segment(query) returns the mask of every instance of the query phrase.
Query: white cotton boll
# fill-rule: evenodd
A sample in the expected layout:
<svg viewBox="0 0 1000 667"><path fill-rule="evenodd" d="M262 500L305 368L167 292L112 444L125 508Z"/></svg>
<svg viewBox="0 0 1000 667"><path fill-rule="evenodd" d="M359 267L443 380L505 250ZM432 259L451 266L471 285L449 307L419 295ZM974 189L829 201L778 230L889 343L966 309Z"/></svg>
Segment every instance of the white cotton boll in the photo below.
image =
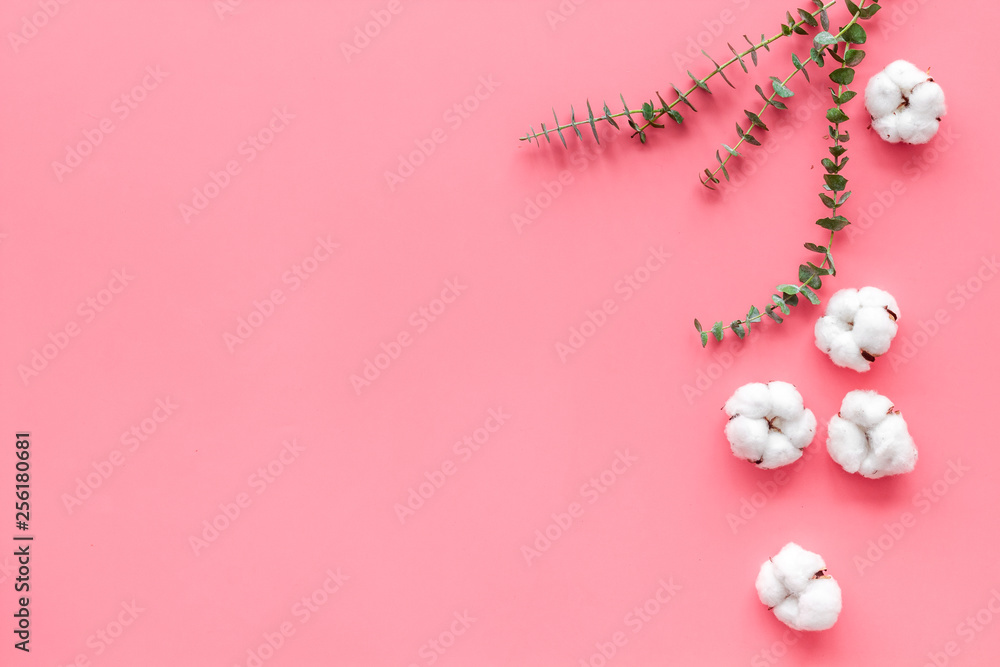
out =
<svg viewBox="0 0 1000 667"><path fill-rule="evenodd" d="M943 90L940 85L933 81L926 81L914 87L908 99L910 108L920 116L937 119L945 115L947 110Z"/></svg>
<svg viewBox="0 0 1000 667"><path fill-rule="evenodd" d="M894 297L889 293L884 290L870 286L866 286L857 291L859 303L861 307L872 307L883 308L887 307L895 313L897 317L900 315L898 305Z"/></svg>
<svg viewBox="0 0 1000 667"><path fill-rule="evenodd" d="M936 133L940 122L935 118L922 116L909 109L904 109L899 115L896 126L901 142L917 145L927 143Z"/></svg>
<svg viewBox="0 0 1000 667"><path fill-rule="evenodd" d="M734 455L749 460L756 461L762 458L767 443L769 430L767 422L762 419L752 419L738 414L728 422L725 430L727 438L730 442Z"/></svg>
<svg viewBox="0 0 1000 667"><path fill-rule="evenodd" d="M801 415L804 409L802 396L792 384L781 381L773 381L768 384L771 405L770 414L778 417L790 419Z"/></svg>
<svg viewBox="0 0 1000 667"><path fill-rule="evenodd" d="M754 419L758 419L766 415L770 408L770 392L766 384L760 383L750 383L739 388L725 404L725 412L730 416L739 414Z"/></svg>
<svg viewBox="0 0 1000 667"><path fill-rule="evenodd" d="M899 87L884 71L877 74L870 79L865 90L865 99L866 107L870 115L874 117L881 117L889 114L903 104L903 98Z"/></svg>
<svg viewBox="0 0 1000 667"><path fill-rule="evenodd" d="M836 338L831 345L828 353L832 361L838 366L848 368L860 372L865 372L870 369L870 362L863 357L861 348L850 333Z"/></svg>
<svg viewBox="0 0 1000 667"><path fill-rule="evenodd" d="M846 471L852 473L858 472L868 453L868 443L864 430L853 423L835 415L829 422L828 431L827 449L832 459Z"/></svg>
<svg viewBox="0 0 1000 667"><path fill-rule="evenodd" d="M795 629L807 631L819 631L831 628L836 622L842 609L842 594L838 583L833 577L814 579L804 592L798 597L797 613L789 625Z"/></svg>
<svg viewBox="0 0 1000 667"><path fill-rule="evenodd" d="M903 60L896 60L888 65L883 71L892 81L899 88L905 91L911 90L914 86L927 80L929 76L926 72L921 70L910 62Z"/></svg>
<svg viewBox="0 0 1000 667"><path fill-rule="evenodd" d="M855 318L853 329L853 337L858 346L873 356L879 356L888 352L890 345L898 330L896 322L884 308L861 308Z"/></svg>
<svg viewBox="0 0 1000 667"><path fill-rule="evenodd" d="M869 80L865 90L865 104L872 118L871 127L888 143L924 144L931 140L939 130L939 121L946 112L944 93L940 85L930 79L928 74L907 61L897 60Z"/></svg>
<svg viewBox="0 0 1000 667"><path fill-rule="evenodd" d="M811 442L815 435L817 423L816 417L811 410L805 409L803 413L799 418L790 420L780 419L776 420L775 424L788 438L792 445L799 449L803 448Z"/></svg>
<svg viewBox="0 0 1000 667"><path fill-rule="evenodd" d="M889 143L899 143L901 140L897 125L898 117L898 112L894 112L889 115L877 118L873 118L871 125L873 130L875 130L883 139Z"/></svg>
<svg viewBox="0 0 1000 667"><path fill-rule="evenodd" d="M831 418L828 428L827 448L832 458L849 473L860 473L863 477L876 478L910 472L914 469L918 453L905 421L888 398L872 391L855 390L849 393L844 400L839 414Z"/></svg>
<svg viewBox="0 0 1000 667"><path fill-rule="evenodd" d="M865 474L867 467L863 466L860 472L867 477L879 477L911 472L915 468L917 452L905 421L900 414L888 414L882 421L869 430L868 437L872 450L870 474Z"/></svg>
<svg viewBox="0 0 1000 667"><path fill-rule="evenodd" d="M858 290L850 289L840 290L829 299L826 312L816 323L814 330L817 347L831 358L836 365L862 372L869 370L873 359L888 352L891 342L898 332L899 308L893 296L883 290L873 287L864 287Z"/></svg>
<svg viewBox="0 0 1000 667"><path fill-rule="evenodd" d="M854 315L861 306L861 303L858 290L853 288L846 288L838 291L829 299L826 309L826 315L831 318L838 320L846 324L852 322Z"/></svg>
<svg viewBox="0 0 1000 667"><path fill-rule="evenodd" d="M787 543L778 554L771 558L779 578L788 591L798 593L805 589L810 579L818 572L826 569L826 564L820 555L805 549L793 542Z"/></svg>
<svg viewBox="0 0 1000 667"><path fill-rule="evenodd" d="M771 431L768 436L768 440L763 453L762 461L758 466L763 469L771 469L787 465L799 459L802 455L801 450L794 446L786 435L775 431Z"/></svg>
<svg viewBox="0 0 1000 667"><path fill-rule="evenodd" d="M892 411L893 405L890 399L872 390L855 390L848 393L843 399L839 413L840 416L864 429L868 429L880 422Z"/></svg>
<svg viewBox="0 0 1000 667"><path fill-rule="evenodd" d="M801 450L811 442L815 433L815 418L812 412L804 407L801 395L789 382L773 381L768 384L751 383L738 388L725 404L724 408L730 419L725 428L725 433L735 456L752 462L760 468L769 469L789 464L801 457ZM790 424L790 434L784 431Z"/></svg>
<svg viewBox="0 0 1000 667"><path fill-rule="evenodd" d="M817 345L827 353L832 348L833 342L839 338L841 334L848 333L851 331L851 325L838 319L826 317L821 317L817 322L814 329Z"/></svg>
<svg viewBox="0 0 1000 667"><path fill-rule="evenodd" d="M771 560L767 560L762 564L755 583L760 600L769 607L776 607L787 595L787 590L777 576L775 566Z"/></svg>
<svg viewBox="0 0 1000 667"><path fill-rule="evenodd" d="M794 543L787 543L778 554L763 563L758 574L755 584L760 601L771 609L777 618L793 629L811 631L828 629L834 625L842 608L842 598L839 586L834 579L825 573L826 565L821 556L806 550Z"/></svg>

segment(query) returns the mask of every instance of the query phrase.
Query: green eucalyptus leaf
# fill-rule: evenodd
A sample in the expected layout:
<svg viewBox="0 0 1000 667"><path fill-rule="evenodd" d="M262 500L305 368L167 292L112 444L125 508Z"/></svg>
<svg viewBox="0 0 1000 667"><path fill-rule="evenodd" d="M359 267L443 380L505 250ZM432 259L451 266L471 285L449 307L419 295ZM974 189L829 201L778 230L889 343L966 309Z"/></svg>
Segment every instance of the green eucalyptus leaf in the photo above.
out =
<svg viewBox="0 0 1000 667"><path fill-rule="evenodd" d="M760 127L763 131L768 131L768 128L763 122L758 115L748 110L744 110L745 114L754 126Z"/></svg>
<svg viewBox="0 0 1000 667"><path fill-rule="evenodd" d="M839 231L851 223L843 216L838 215L831 217L821 218L816 221L816 224L824 228L834 232Z"/></svg>
<svg viewBox="0 0 1000 667"><path fill-rule="evenodd" d="M847 179L838 174L825 174L824 179L826 184L832 191L836 192L844 190L847 182Z"/></svg>
<svg viewBox="0 0 1000 667"><path fill-rule="evenodd" d="M813 42L816 47L836 44L840 41L837 37L824 30L816 35L813 40Z"/></svg>
<svg viewBox="0 0 1000 667"><path fill-rule="evenodd" d="M771 77L774 93L783 98L788 98L794 96L794 92L785 85L781 80L773 76Z"/></svg>
<svg viewBox="0 0 1000 667"><path fill-rule="evenodd" d="M854 67L861 63L866 54L863 50L853 49L848 49L844 54L843 61L846 66Z"/></svg>
<svg viewBox="0 0 1000 667"><path fill-rule="evenodd" d="M834 123L841 123L849 120L849 116L839 108L835 107L827 110L826 115L827 120Z"/></svg>
<svg viewBox="0 0 1000 667"><path fill-rule="evenodd" d="M723 329L724 327L723 322L719 321L713 325L711 332L718 342L719 341L723 340Z"/></svg>
<svg viewBox="0 0 1000 667"><path fill-rule="evenodd" d="M844 31L843 36L844 41L853 44L864 44L868 38L865 30L859 23L854 23Z"/></svg>
<svg viewBox="0 0 1000 667"><path fill-rule="evenodd" d="M848 85L852 83L854 78L855 71L848 67L842 67L832 71L829 76L833 82L843 85Z"/></svg>
<svg viewBox="0 0 1000 667"><path fill-rule="evenodd" d="M815 293L809 286L803 286L801 291L807 298L812 304L817 305L820 303L820 299Z"/></svg>

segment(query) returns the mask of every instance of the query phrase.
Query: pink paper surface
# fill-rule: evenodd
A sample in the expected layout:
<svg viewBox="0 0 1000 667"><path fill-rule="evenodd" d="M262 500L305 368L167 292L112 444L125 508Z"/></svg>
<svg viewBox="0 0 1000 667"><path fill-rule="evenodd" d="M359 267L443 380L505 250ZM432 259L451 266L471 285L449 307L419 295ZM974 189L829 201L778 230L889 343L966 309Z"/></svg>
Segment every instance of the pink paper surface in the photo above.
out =
<svg viewBox="0 0 1000 667"><path fill-rule="evenodd" d="M917 147L884 144L868 129L860 97L849 105L851 227L836 240L837 273L820 292L872 284L894 293L903 312L893 349L866 375L835 367L813 345L812 328L823 307L800 306L786 320L702 349L691 321L734 320L797 274L805 240L822 243L820 191L828 99L823 71L794 81L789 111L765 116L772 129L733 169L733 185L712 194L696 178L748 109L760 109L753 85L790 71L790 52L807 52L810 38L781 39L748 75L737 69L691 100L699 110L640 144L623 132L536 147L517 140L529 127L625 97L631 107L706 69L701 47L721 61L744 35L774 34L788 5L768 1L645 2L421 2L9 0L3 4L0 265L3 314L0 572L0 664L45 666L302 665L995 665L1000 654L995 409L1000 289L997 260L994 51L995 3L888 2L872 22L856 87L897 57L929 68L946 92L950 110L933 142ZM792 381L824 424L852 388L877 389L901 407L921 453L913 474L874 481L846 474L827 456L822 430L801 462L779 472L760 470L730 455L720 406L738 385L774 379ZM760 564L790 540L822 554L843 589L844 610L834 629L810 635L789 631L757 599L753 583ZM30 542L30 653L15 649L18 600L14 535ZM17 432L30 432L31 527L14 527ZM846 20L842 2L831 11L835 27Z"/></svg>

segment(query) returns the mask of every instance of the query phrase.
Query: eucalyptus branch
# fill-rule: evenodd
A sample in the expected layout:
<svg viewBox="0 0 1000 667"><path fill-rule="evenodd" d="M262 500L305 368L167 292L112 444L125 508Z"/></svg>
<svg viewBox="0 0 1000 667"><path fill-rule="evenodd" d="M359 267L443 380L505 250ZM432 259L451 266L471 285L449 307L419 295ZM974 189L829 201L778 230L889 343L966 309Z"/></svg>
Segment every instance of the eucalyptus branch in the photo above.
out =
<svg viewBox="0 0 1000 667"><path fill-rule="evenodd" d="M681 104L688 106L693 113L698 111L687 98L699 89L712 94L707 82L718 74L730 87L734 87L723 71L737 62L745 73L749 71L743 59L749 56L755 67L758 62L757 51L762 48L770 52L770 44L783 37L795 34L805 35L809 33L804 26L816 27L822 24L824 30L828 28L827 9L835 4L837 0L832 0L824 4L821 0L812 0L819 8L811 13L802 8L797 10L800 18L796 20L790 12L786 12L786 22L782 23L780 32L768 38L763 34L757 43L744 36L750 47L739 53L732 45L726 43L734 56L720 65L703 49L702 53L715 66L704 78L698 78L688 70L687 74L693 84L684 92L677 85L670 84L675 93L675 98L669 103L656 91L659 106L652 100L645 102L637 109L629 109L624 97L620 94L624 111L612 113L607 103L603 103L603 115L595 116L588 99L587 104L587 119L577 120L572 105L570 123L561 123L553 107L554 127L546 127L545 122L541 123L541 132L536 132L533 125L525 136L519 137L520 141L534 141L540 145L540 137L551 143L550 134L556 134L566 148L566 140L562 130L573 130L579 139L584 139L579 128L589 125L597 142L599 138L596 123L607 122L617 129L621 129L615 118L626 118L628 124L633 130L632 138L638 135L641 143L646 143L646 130L650 127L661 129L666 126L658 122L665 115L679 124L683 122L683 116L674 108ZM641 115L641 121L636 121L631 114Z"/></svg>
<svg viewBox="0 0 1000 667"><path fill-rule="evenodd" d="M821 161L825 169L823 191L818 195L830 214L819 219L814 223L830 232L825 247L810 242L804 244L805 249L823 256L819 266L810 261L800 265L798 283L778 285L769 305L764 308L763 314L780 324L784 320L774 309L785 315L790 314L790 307L798 305L801 294L813 304L821 303L816 291L822 287L822 276L836 276L836 270L832 254L832 246L836 233L851 223L839 210L852 194L846 188L848 182L841 172L848 162L846 143L850 141L850 133L841 131L841 124L850 119L842 107L858 94L848 88L855 76L854 67L864 59L865 51L853 47L867 42L867 35L856 19L872 17L881 7L876 3L858 6L847 0L847 4L853 16L851 23L838 34L837 41L829 44L828 54L841 65L829 74L830 80L838 86L830 89L833 104L825 114L830 124L828 130L832 143L827 149L833 159L825 157ZM728 327L741 339L751 330L751 325L762 322L762 312L753 304L744 318L732 321ZM714 323L710 331L717 340L721 341L726 327L721 320ZM704 348L709 340L709 332L704 330L698 319L694 323ZM817 43L825 38L822 33L815 38Z"/></svg>
<svg viewBox="0 0 1000 667"><path fill-rule="evenodd" d="M720 172L728 182L729 174L726 166L731 159L742 155L738 150L745 142L760 147L760 143L751 133L755 127L767 132L768 128L761 119L769 107L784 111L788 107L776 97L787 98L794 96L794 92L787 85L800 72L809 81L809 75L805 68L813 61L819 67L824 67L824 53L845 39L849 39L851 33L861 26L857 23L860 18L868 18L872 15L850 2L848 6L853 7L851 19L835 36L827 32L828 24L824 22L824 31L816 36L808 58L804 62L794 52L791 57L794 69L782 79L771 75L772 91L770 95L766 95L760 85L756 85L755 89L765 103L757 113L743 110L749 121L745 130L738 121L736 127L738 141L731 147L723 142L722 147L726 152L724 158L718 149L715 155L718 165L714 170L704 169L705 178L699 177L700 183L713 190L713 183L720 183L718 176Z"/></svg>

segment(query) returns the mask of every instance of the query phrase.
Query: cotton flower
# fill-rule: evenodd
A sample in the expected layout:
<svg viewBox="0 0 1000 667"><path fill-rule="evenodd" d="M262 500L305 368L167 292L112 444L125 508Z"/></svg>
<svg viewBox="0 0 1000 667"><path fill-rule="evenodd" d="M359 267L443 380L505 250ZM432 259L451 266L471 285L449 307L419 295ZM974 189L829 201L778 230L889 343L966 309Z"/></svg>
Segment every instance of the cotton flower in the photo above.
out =
<svg viewBox="0 0 1000 667"><path fill-rule="evenodd" d="M826 574L826 564L820 555L806 550L791 541L783 547L779 553L763 563L756 580L756 588L761 602L772 609L777 618L793 629L803 631L827 630L834 625L842 608L842 597L840 588L835 579Z"/></svg>
<svg viewBox="0 0 1000 667"><path fill-rule="evenodd" d="M847 394L843 400L840 412L831 419L828 428L827 448L832 458L849 473L859 473L868 479L910 472L914 469L918 453L903 417L888 398L873 391L856 390Z"/></svg>
<svg viewBox="0 0 1000 667"><path fill-rule="evenodd" d="M875 358L887 352L898 328L896 323L900 316L900 310L894 298L888 293L875 287L864 287L859 290L851 288L838 291L829 299L825 315L817 320L814 331L817 347L829 356L836 365L862 372L868 371Z"/></svg>
<svg viewBox="0 0 1000 667"><path fill-rule="evenodd" d="M940 120L946 114L946 108L943 90L928 74L907 61L897 60L869 80L865 90L865 104L872 118L871 127L885 140L891 143L923 144L928 142L937 132Z"/></svg>
<svg viewBox="0 0 1000 667"><path fill-rule="evenodd" d="M725 430L734 455L748 460L765 469L775 468L794 462L802 456L802 449L812 441L816 428L816 419L811 410L804 408L802 397L793 385L786 382L774 381L767 383L751 383L740 387L727 401L723 409L730 418Z"/></svg>

